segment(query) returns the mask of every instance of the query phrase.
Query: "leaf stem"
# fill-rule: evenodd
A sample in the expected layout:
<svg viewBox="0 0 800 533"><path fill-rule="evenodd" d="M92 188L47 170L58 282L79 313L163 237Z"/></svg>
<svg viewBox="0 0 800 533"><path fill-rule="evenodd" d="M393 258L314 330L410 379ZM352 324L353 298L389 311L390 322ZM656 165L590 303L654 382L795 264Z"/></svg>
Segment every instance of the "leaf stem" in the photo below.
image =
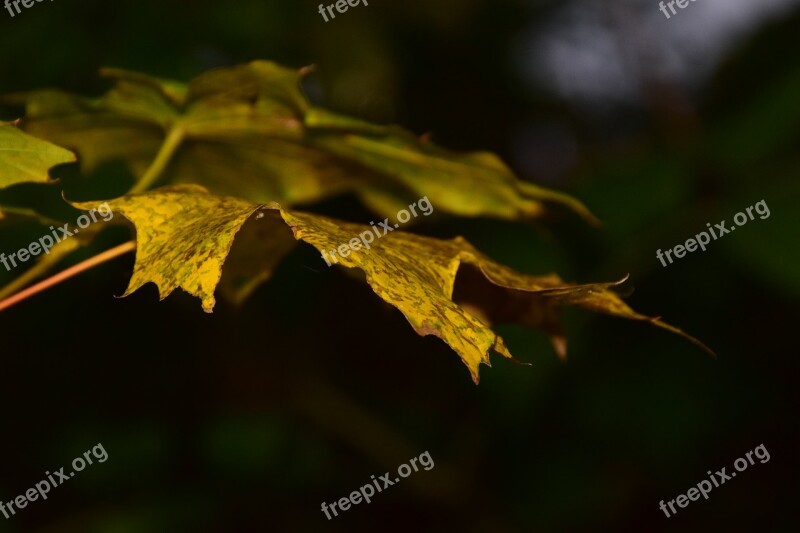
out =
<svg viewBox="0 0 800 533"><path fill-rule="evenodd" d="M87 260L18 293L14 293L45 273L51 266L76 249L78 247L62 247L47 260L40 262L0 290L0 312L19 302L79 273L127 252L135 249L135 242L131 241L107 251ZM162 174L166 168L185 137L185 130L178 125L174 125L168 132L166 137L162 143L156 156L139 181L131 188L130 193L141 193L150 188Z"/></svg>
<svg viewBox="0 0 800 533"><path fill-rule="evenodd" d="M157 155L142 177L132 188L129 193L140 193L145 191L150 188L153 184L161 175L169 163L172 157L184 139L185 133L182 127L177 126L173 126L162 144Z"/></svg>
<svg viewBox="0 0 800 533"><path fill-rule="evenodd" d="M24 290L4 300L0 301L0 312L26 299L82 272L136 249L136 245L134 241L129 241L88 259Z"/></svg>

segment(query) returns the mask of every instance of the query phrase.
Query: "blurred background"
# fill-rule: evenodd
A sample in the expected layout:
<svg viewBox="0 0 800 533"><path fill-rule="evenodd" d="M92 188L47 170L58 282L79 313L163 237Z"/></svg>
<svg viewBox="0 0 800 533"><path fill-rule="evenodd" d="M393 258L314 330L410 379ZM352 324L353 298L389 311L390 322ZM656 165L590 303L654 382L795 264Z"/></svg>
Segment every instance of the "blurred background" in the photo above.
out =
<svg viewBox="0 0 800 533"><path fill-rule="evenodd" d="M239 310L220 302L213 315L205 315L196 299L177 292L161 303L152 284L121 300L132 266L131 256L111 262L2 313L0 500L7 502L100 442L110 456L0 524L0 532L347 531L798 531L798 344L791 331L800 317L800 179L799 1L697 0L667 20L655 1L613 0L373 0L325 22L311 1L58 0L38 3L15 17L0 13L0 94L49 86L97 96L109 86L95 74L100 66L120 67L184 81L206 69L264 58L292 66L317 65L304 87L312 102L371 121L400 124L453 150L494 150L524 178L571 193L584 201L605 223L599 230L564 212L545 222L521 223L438 218L414 230L444 237L463 235L494 259L529 273L557 272L569 281L609 281L630 274L628 302L638 311L659 316L703 340L720 354L716 361L676 336L636 323L566 310L569 360L559 362L542 333L514 326L496 328L526 368L496 357L476 387L458 356L438 339L418 337L399 312L378 300L366 285L325 264L310 247L303 247ZM772 213L664 268L655 256L763 199ZM319 509L428 450L435 464L329 521ZM763 443L771 456L667 519L658 507ZM319 208L351 220L374 220L353 198L341 198ZM0 232L4 251L21 237ZM20 111L4 108L0 119L15 119ZM82 258L104 249L102 238Z"/></svg>

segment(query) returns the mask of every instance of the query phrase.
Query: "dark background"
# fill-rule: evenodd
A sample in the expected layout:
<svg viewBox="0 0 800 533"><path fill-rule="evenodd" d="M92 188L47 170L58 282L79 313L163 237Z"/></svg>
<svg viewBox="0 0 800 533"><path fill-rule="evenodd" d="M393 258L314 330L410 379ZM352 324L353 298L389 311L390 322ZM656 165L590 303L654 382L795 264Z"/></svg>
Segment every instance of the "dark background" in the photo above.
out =
<svg viewBox="0 0 800 533"><path fill-rule="evenodd" d="M241 310L219 303L214 315L204 315L198 301L180 292L160 303L152 284L122 300L133 258L111 262L1 314L0 500L10 500L100 442L110 459L89 468L9 520L0 517L0 532L284 531L798 531L797 321L800 286L798 241L800 106L799 11L779 2L756 4L700 0L667 21L653 1L526 2L510 0L370 1L325 24L312 1L235 1L39 2L14 18L0 11L0 93L52 86L95 95L108 87L95 73L100 66L115 66L183 80L209 68L263 58L294 66L317 65L305 85L312 102L371 121L399 123L454 150L488 149L499 153L521 176L568 192L584 200L606 225L596 230L567 214L536 224L437 218L418 230L441 236L463 235L493 258L528 273L558 272L570 281L607 281L630 274L631 306L683 328L718 351L717 361L678 337L644 325L568 309L569 361L559 362L542 333L512 326L498 327L516 357L533 364L529 369L496 357L476 387L457 355L436 338L419 338L397 311L378 300L366 285L326 266L309 246L296 251ZM436 464L328 522L319 506L334 501L427 450ZM764 199L771 218L754 221L664 269L654 255ZM763 442L771 456L667 519L657 503L674 498ZM374 219L347 197L325 207L362 223ZM3 251L19 237L0 232ZM108 244L102 239L79 257L95 254Z"/></svg>

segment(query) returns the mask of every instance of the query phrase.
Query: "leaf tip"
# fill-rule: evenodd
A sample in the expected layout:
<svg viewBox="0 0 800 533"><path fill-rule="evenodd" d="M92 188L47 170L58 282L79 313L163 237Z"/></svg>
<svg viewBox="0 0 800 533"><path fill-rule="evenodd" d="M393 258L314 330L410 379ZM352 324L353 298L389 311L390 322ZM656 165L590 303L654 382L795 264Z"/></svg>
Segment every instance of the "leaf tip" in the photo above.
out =
<svg viewBox="0 0 800 533"><path fill-rule="evenodd" d="M479 373L477 368L473 370L474 369L470 368L470 373L474 384L477 386L479 385L480 379Z"/></svg>

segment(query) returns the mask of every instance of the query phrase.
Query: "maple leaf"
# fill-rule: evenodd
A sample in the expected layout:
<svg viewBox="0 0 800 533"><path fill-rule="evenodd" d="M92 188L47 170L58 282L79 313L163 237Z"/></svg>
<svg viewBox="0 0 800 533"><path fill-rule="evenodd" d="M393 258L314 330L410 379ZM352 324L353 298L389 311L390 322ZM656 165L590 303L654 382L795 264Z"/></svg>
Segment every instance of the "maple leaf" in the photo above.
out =
<svg viewBox="0 0 800 533"><path fill-rule="evenodd" d="M479 364L488 364L491 351L512 358L502 338L491 329L492 316L544 329L549 335L560 356L567 352L557 310L563 305L573 305L597 312L650 323L680 335L708 350L701 342L658 319L633 312L610 288L620 282L577 285L563 282L557 275L535 276L519 273L490 259L460 237L449 241L383 228L384 234L374 239L368 248L354 246L337 260L343 267L360 269L376 295L399 310L419 335L436 335L460 356L477 384ZM375 227L340 221L319 215L285 210L275 203L263 205L244 200L217 196L196 185L181 185L122 197L108 202L112 209L132 221L136 230L137 254L132 277L125 296L151 280L157 285L162 299L178 287L200 298L205 311L212 312L215 303L214 294L235 235L250 218L252 224L268 224L261 231L262 240L271 234L285 240L288 226L296 240L306 242L322 252L338 248L363 234L374 234ZM514 312L499 315L478 299L471 299L468 305L461 305L453 299L457 274L467 264L478 270L484 283L502 292L489 300L501 308L513 303ZM290 248L283 244L270 247L269 269L273 268ZM88 210L93 202L72 204Z"/></svg>
<svg viewBox="0 0 800 533"><path fill-rule="evenodd" d="M76 160L75 155L69 151L55 145L32 136L20 130L13 124L0 122L0 189L19 183L30 182L45 183L49 181L48 173L49 169L59 164L72 162Z"/></svg>
<svg viewBox="0 0 800 533"><path fill-rule="evenodd" d="M498 157L488 152L452 153L397 127L374 125L311 106L300 89L301 78L309 69L294 70L266 61L256 62L202 73L185 85L119 69L104 69L101 74L115 80L115 86L99 99L89 99L50 90L11 95L5 99L26 105L25 130L79 152L83 169L90 172L106 161L122 159L140 179L133 192L145 191L155 182L198 183L221 195L230 195L260 203L276 201L287 207L309 203L349 192L355 194L368 206L383 216L391 217L411 200L426 195L442 211L463 216L483 216L512 219L541 216L547 202L565 205L593 223L597 220L577 199L518 179Z"/></svg>
<svg viewBox="0 0 800 533"><path fill-rule="evenodd" d="M130 294L148 282L153 282L158 288L161 300L165 298L176 288L180 287L190 294L199 297L206 312L211 312L215 304L214 291L219 282L223 263L229 251L236 233L242 225L260 206L244 200L212 196L200 186L185 185L163 188L157 192L126 196L109 202L111 210L122 214L132 222L136 229L136 258L134 271L124 296ZM72 203L80 209L91 209L96 202Z"/></svg>

